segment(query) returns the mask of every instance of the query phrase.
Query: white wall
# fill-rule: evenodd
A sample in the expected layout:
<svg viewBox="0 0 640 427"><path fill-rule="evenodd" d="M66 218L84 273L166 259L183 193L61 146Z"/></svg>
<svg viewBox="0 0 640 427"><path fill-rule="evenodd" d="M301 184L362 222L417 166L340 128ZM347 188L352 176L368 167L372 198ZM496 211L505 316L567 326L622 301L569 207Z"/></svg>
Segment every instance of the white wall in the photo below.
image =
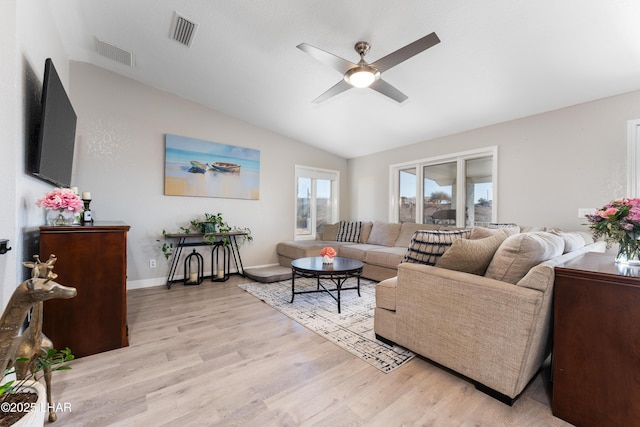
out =
<svg viewBox="0 0 640 427"><path fill-rule="evenodd" d="M3 60L3 64L0 68L0 153L0 170L3 174L3 185L0 191L3 202L0 211L0 239L10 239L10 245L15 248L4 255L0 255L0 283L2 283L2 291L0 295L1 308L4 306L17 281L16 246L18 235L16 224L16 182L17 158L16 154L17 120L16 108L18 104L18 96L16 83L18 54L15 31L17 22L16 7L15 1L3 1L0 5L0 13L3 17L3 24L0 28L0 56Z"/></svg>
<svg viewBox="0 0 640 427"><path fill-rule="evenodd" d="M578 218L578 208L598 207L614 198L626 196L626 176L627 120L640 118L640 92L633 92L471 131L354 159L349 161L350 191L352 198L351 217L367 220L388 220L389 186L389 165L494 145L498 146L499 169L498 174L498 221L530 225L550 225L568 229L587 229L582 224L587 221Z"/></svg>
<svg viewBox="0 0 640 427"><path fill-rule="evenodd" d="M577 208L599 206L614 197L626 195L626 121L640 117L640 92L627 94L359 158L348 161L125 78L83 63L69 63L45 2L37 0L5 0L0 3L3 25L0 30L0 165L6 176L0 193L4 202L0 215L0 238L9 238L14 249L0 258L1 302L3 307L17 283L28 274L20 264L38 249L32 237L44 220L43 212L35 206L35 200L52 187L25 173L25 150L31 136L39 102L45 58L52 57L79 116L74 185L94 194L93 211L99 220L122 220L132 226L129 242L129 280L135 285L161 284L167 269L155 242L163 228L171 231L203 212L222 212L232 225L251 227L256 241L242 250L246 266L276 263L275 243L293 237L293 176L295 163L341 171L341 219L387 220L390 164L494 145L499 146L499 221L512 221L524 224L553 224L567 229L578 228L584 221L577 218ZM261 150L261 197L259 201L163 196L164 133L171 133ZM157 269L148 269L150 257L159 260Z"/></svg>
<svg viewBox="0 0 640 427"><path fill-rule="evenodd" d="M128 280L130 288L164 283L168 267L156 242L162 231L177 232L178 228L206 212L214 213L221 212L230 225L251 228L254 241L241 249L244 267L277 263L275 248L278 241L293 239L294 209L294 166L298 164L337 170L341 173L341 202L344 215L349 212L349 205L346 160L209 109L202 106L85 63L71 62L71 99L78 116L76 152L72 185L78 186L81 192L90 190L92 197L92 212L96 220L119 220L131 225L128 243ZM164 137L167 133L260 150L260 200L164 196ZM149 259L156 259L158 268L149 269Z"/></svg>
<svg viewBox="0 0 640 427"><path fill-rule="evenodd" d="M28 270L21 265L22 260L28 260L37 250L37 230L44 220L43 211L35 206L36 199L51 187L31 177L26 171L25 153L34 131L39 109L45 58L51 57L59 68L62 81L66 83L68 76L68 61L56 29L53 25L48 3L40 0L3 0L0 4L0 15L3 19L0 29L0 132L0 169L3 173L3 181L0 191L3 203L0 212L0 238L9 239L12 250L0 257L0 306L4 307L16 286L28 276Z"/></svg>

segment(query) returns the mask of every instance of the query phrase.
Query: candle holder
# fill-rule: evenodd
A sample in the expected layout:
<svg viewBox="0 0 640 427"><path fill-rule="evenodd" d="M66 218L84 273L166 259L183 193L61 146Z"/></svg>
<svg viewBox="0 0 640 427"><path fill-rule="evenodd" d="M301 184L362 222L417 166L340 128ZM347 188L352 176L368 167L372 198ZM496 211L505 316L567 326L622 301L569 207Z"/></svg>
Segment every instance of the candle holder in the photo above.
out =
<svg viewBox="0 0 640 427"><path fill-rule="evenodd" d="M203 257L193 248L193 252L186 257L184 263L184 285L198 285L202 282L204 274L203 271Z"/></svg>
<svg viewBox="0 0 640 427"><path fill-rule="evenodd" d="M216 242L211 253L211 264L212 268L211 275L211 281L216 282L220 282L228 280L230 267L230 252L229 247L222 242Z"/></svg>
<svg viewBox="0 0 640 427"><path fill-rule="evenodd" d="M82 213L81 220L82 225L93 223L93 217L90 208L91 199L82 199L84 205L84 209Z"/></svg>

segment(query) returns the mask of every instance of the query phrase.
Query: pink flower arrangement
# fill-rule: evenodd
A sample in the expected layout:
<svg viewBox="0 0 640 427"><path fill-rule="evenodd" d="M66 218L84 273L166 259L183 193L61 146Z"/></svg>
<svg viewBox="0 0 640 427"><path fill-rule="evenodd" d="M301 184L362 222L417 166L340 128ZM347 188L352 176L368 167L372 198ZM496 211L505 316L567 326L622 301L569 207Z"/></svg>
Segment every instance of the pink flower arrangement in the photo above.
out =
<svg viewBox="0 0 640 427"><path fill-rule="evenodd" d="M320 253L322 257L327 256L330 258L336 257L337 253L332 247L324 247L321 251L321 253Z"/></svg>
<svg viewBox="0 0 640 427"><path fill-rule="evenodd" d="M36 201L36 206L51 210L68 210L74 213L82 211L84 206L82 201L79 196L70 189L64 188L56 188Z"/></svg>
<svg viewBox="0 0 640 427"><path fill-rule="evenodd" d="M618 256L623 256L628 259L640 259L640 212L640 198L619 198L612 201L608 204L600 208L592 215L587 215L589 226L593 233L594 239L604 238L608 247L615 243L619 244Z"/></svg>

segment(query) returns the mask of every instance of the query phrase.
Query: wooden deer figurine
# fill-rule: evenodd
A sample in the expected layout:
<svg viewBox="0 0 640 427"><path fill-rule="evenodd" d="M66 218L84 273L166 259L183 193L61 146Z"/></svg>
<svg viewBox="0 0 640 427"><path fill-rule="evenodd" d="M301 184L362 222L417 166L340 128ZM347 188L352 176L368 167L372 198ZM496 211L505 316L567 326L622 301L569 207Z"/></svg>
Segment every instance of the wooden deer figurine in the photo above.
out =
<svg viewBox="0 0 640 427"><path fill-rule="evenodd" d="M39 256L34 255L35 262L24 262L23 265L32 268L32 277L24 281L16 288L0 318L0 364L4 368L17 358L24 357L30 360L34 357L53 347L51 341L42 334L42 319L43 301L56 298L68 299L76 296L77 292L75 288L63 286L53 281L57 276L52 270L56 259L55 255L51 255L48 261L44 263L40 262ZM51 373L49 367L45 372L45 378L49 408L49 421L55 421L56 417L51 400ZM35 309L29 326L20 336L18 333L31 306ZM16 377L20 379L25 378L28 362L16 363Z"/></svg>

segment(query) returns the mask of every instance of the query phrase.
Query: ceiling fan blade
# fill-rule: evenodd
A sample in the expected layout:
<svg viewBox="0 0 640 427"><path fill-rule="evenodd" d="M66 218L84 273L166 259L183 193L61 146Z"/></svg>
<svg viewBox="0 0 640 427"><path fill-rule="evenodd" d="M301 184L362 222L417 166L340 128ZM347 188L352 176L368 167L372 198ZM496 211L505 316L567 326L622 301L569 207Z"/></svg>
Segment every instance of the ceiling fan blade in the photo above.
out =
<svg viewBox="0 0 640 427"><path fill-rule="evenodd" d="M432 33L407 45L384 57L369 65L371 65L378 68L381 73L404 61L429 48L441 42L435 32Z"/></svg>
<svg viewBox="0 0 640 427"><path fill-rule="evenodd" d="M329 89L317 98L313 100L313 103L319 103L327 99L343 92L353 87L347 83L343 80L342 80Z"/></svg>
<svg viewBox="0 0 640 427"><path fill-rule="evenodd" d="M343 74L351 68L352 68L358 65L356 64L330 53L305 43L300 43L297 47L320 61L328 65Z"/></svg>
<svg viewBox="0 0 640 427"><path fill-rule="evenodd" d="M409 98L406 95L387 82L381 79L379 79L368 87L377 91L382 94L400 103Z"/></svg>

